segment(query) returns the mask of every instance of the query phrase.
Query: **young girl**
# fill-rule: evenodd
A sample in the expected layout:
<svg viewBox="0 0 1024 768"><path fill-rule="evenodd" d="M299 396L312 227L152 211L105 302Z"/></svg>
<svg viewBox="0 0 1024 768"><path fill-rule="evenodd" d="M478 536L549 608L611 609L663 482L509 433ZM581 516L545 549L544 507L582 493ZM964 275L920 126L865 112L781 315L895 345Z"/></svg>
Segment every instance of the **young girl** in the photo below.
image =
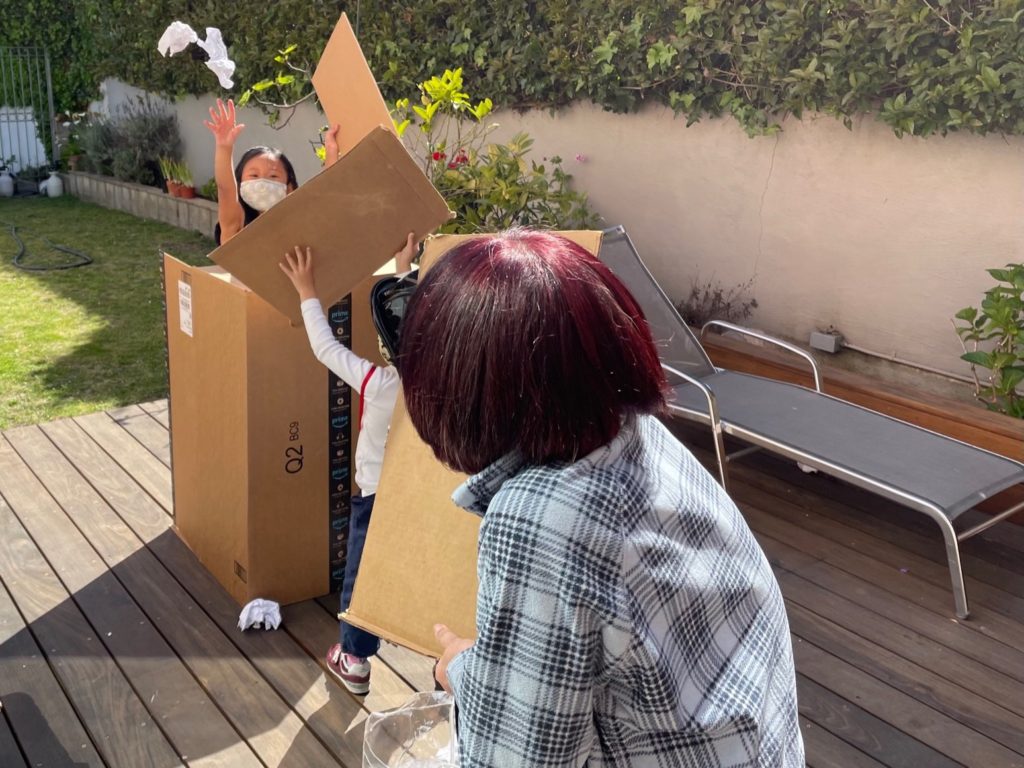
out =
<svg viewBox="0 0 1024 768"><path fill-rule="evenodd" d="M386 437L400 384L397 371L393 366L378 367L358 356L337 341L324 314L315 286L311 249L296 247L294 254L287 253L281 267L298 292L304 321L310 344L317 359L360 394L360 427L355 456L355 480L362 493L352 497L347 556L341 599L341 611L348 609L360 560L382 466ZM328 667L353 694L362 695L368 693L370 673L369 657L377 653L380 641L375 635L342 622L339 641L328 650L326 660ZM405 247L394 255L398 274L409 272L415 251L414 234L409 233Z"/></svg>
<svg viewBox="0 0 1024 768"><path fill-rule="evenodd" d="M218 98L216 109L210 108L211 120L203 122L216 138L214 171L218 195L218 223L214 234L218 245L228 241L261 213L267 210L297 188L298 184L293 166L286 156L279 150L264 146L253 147L246 151L232 172L234 143L245 126L237 123L233 100L225 103ZM339 126L335 125L323 135L326 152L325 165L329 166L338 159L339 151L336 137Z"/></svg>

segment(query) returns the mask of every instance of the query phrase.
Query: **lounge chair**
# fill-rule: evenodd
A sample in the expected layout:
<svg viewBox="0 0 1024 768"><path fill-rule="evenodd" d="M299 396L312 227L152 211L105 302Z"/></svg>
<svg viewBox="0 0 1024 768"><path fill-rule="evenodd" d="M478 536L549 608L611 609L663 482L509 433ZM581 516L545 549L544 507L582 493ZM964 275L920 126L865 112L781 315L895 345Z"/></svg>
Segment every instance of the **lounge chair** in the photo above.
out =
<svg viewBox="0 0 1024 768"><path fill-rule="evenodd" d="M958 544L1023 509L1023 501L960 533L953 526L958 517L984 500L1024 481L1024 464L822 393L821 378L813 357L796 346L752 330L721 321L707 322L700 334L714 326L776 345L803 358L811 368L815 389L714 367L701 345L642 262L623 227L606 230L599 255L633 293L643 309L657 341L663 367L675 381L671 414L711 426L722 486L728 488L728 461L763 448L920 511L936 521L944 537L957 617L968 618L968 608ZM723 434L736 438L749 445L730 455L725 453Z"/></svg>

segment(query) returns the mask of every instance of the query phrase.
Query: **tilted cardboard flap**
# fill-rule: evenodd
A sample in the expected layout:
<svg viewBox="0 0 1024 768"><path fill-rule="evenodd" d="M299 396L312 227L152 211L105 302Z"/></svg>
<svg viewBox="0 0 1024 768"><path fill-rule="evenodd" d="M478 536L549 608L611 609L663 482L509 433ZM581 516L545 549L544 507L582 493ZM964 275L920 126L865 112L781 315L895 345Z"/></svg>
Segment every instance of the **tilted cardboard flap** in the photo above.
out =
<svg viewBox="0 0 1024 768"><path fill-rule="evenodd" d="M312 78L313 87L330 125L341 125L337 139L341 154L346 153L375 128L383 126L394 132L394 125L389 111L366 61L346 14L342 13L322 54Z"/></svg>
<svg viewBox="0 0 1024 768"><path fill-rule="evenodd" d="M404 245L408 231L421 240L451 216L446 204L394 134L378 126L341 159L283 199L210 254L211 258L296 324L302 323L297 293L279 266L285 254L298 246L313 248L317 289L325 308L349 293L358 283L386 263Z"/></svg>
<svg viewBox="0 0 1024 768"><path fill-rule="evenodd" d="M346 620L393 642L430 656L439 656L441 651L434 637L433 625L441 621L462 637L475 637L477 542L480 518L457 507L451 499L452 492L467 478L440 463L413 427L400 395L392 419L380 481L352 599L345 616ZM420 265L421 276L446 252L473 235L443 235L427 240ZM576 242L596 255L600 249L601 231L568 231L558 233Z"/></svg>

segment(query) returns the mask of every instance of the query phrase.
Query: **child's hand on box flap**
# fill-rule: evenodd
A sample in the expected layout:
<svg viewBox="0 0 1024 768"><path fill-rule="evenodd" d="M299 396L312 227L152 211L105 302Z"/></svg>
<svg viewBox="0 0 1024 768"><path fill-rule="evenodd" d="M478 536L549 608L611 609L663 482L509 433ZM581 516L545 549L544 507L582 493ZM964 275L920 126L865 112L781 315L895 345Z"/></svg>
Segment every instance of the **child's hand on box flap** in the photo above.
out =
<svg viewBox="0 0 1024 768"><path fill-rule="evenodd" d="M401 275L412 270L412 261L416 254L418 246L414 239L416 234L409 232L405 246L393 255L396 262L396 273Z"/></svg>
<svg viewBox="0 0 1024 768"><path fill-rule="evenodd" d="M339 159L340 153L337 137L340 127L339 123L327 128L323 135L323 140L325 151L325 166L331 166Z"/></svg>
<svg viewBox="0 0 1024 768"><path fill-rule="evenodd" d="M300 301L304 301L308 299L318 299L315 284L311 248L307 247L304 249L300 246L295 246L294 253L286 252L283 263L282 261L279 266L292 283L299 295Z"/></svg>

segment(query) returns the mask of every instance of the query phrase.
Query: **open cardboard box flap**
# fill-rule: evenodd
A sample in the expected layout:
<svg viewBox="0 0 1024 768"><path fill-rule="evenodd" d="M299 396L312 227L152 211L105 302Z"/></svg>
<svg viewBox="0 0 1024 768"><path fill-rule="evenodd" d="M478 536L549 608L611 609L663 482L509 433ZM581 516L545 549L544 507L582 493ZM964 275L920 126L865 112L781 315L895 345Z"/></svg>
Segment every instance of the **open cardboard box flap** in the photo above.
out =
<svg viewBox="0 0 1024 768"><path fill-rule="evenodd" d="M342 13L322 54L312 78L312 84L330 125L340 125L337 139L341 155L346 154L364 137L379 125L395 132L393 120L365 59L346 14Z"/></svg>
<svg viewBox="0 0 1024 768"><path fill-rule="evenodd" d="M461 637L475 637L477 542L480 518L454 505L451 494L467 477L443 466L416 433L400 396L392 419L379 487L350 606L344 619L383 638L426 655L438 657L441 650L434 637L433 625L441 621ZM470 236L445 235L427 240L420 265L421 275L449 249ZM596 231L560 232L596 255L600 249L601 233Z"/></svg>
<svg viewBox="0 0 1024 768"><path fill-rule="evenodd" d="M339 145L344 154L339 161L312 178L209 255L212 259L294 323L301 324L301 313L295 291L279 267L285 253L299 246L313 248L318 292L326 307L332 305L387 262L404 244L409 231L420 241L452 216L444 201L397 137L389 114L346 17L343 13L314 74L313 84L331 122L340 124Z"/></svg>

